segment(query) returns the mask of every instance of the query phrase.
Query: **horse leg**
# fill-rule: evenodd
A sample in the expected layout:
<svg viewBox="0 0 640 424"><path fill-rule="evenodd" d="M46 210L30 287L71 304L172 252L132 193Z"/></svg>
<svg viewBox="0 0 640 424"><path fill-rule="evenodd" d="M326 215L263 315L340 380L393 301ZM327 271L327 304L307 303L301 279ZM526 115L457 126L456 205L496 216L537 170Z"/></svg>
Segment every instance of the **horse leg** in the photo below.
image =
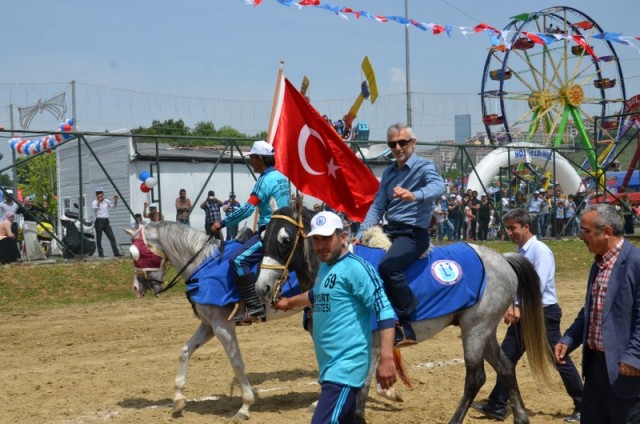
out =
<svg viewBox="0 0 640 424"><path fill-rule="evenodd" d="M241 386L242 396L242 407L238 410L234 416L234 420L248 420L250 416L249 408L255 403L255 397L244 370L244 365L235 330L235 323L224 319L215 323L214 327L214 331L221 343L226 353L234 372L236 378Z"/></svg>
<svg viewBox="0 0 640 424"><path fill-rule="evenodd" d="M449 422L451 424L462 424L470 405L480 389L486 381L483 358L483 352L488 334L482 334L488 332L472 331L477 328L471 328L471 331L467 331L463 324L461 323L463 345L465 365L466 371L463 395L452 418ZM471 324L474 326L478 326L478 322Z"/></svg>
<svg viewBox="0 0 640 424"><path fill-rule="evenodd" d="M491 337L486 346L484 356L487 361L495 370L499 381L508 391L514 418L514 423L519 424L528 424L529 420L518 386L515 371L515 366L507 356L503 352L498 343L497 338Z"/></svg>
<svg viewBox="0 0 640 424"><path fill-rule="evenodd" d="M371 365L366 379L363 388L359 390L356 399L356 419L358 424L362 424L366 423L365 416L365 408L371 383L374 379L379 360L380 350L380 339L379 334L376 330L372 335ZM390 401L399 402L403 402L403 399L400 393L396 391L394 386L386 390L385 390L376 382L376 393Z"/></svg>
<svg viewBox="0 0 640 424"><path fill-rule="evenodd" d="M214 335L211 327L205 323L201 322L195 333L193 335L182 348L179 358L179 362L178 373L175 380L175 386L173 413L174 416L180 416L182 411L186 406L186 399L183 392L186 384L186 377L189 359L196 350L210 340Z"/></svg>

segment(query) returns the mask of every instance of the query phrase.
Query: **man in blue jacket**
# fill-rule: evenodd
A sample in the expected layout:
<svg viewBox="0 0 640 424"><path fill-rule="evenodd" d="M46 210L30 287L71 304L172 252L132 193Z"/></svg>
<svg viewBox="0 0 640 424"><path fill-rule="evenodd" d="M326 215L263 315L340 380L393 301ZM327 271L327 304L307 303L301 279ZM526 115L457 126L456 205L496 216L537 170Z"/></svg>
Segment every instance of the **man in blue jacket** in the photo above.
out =
<svg viewBox="0 0 640 424"><path fill-rule="evenodd" d="M595 260L589 276L585 304L574 322L555 346L555 358L560 363L564 363L567 353L583 344L583 376L585 380L582 407L581 424L610 424L640 423L640 250L623 238L623 219L611 204L597 204L585 208L580 221L580 236L590 252L595 253Z"/></svg>

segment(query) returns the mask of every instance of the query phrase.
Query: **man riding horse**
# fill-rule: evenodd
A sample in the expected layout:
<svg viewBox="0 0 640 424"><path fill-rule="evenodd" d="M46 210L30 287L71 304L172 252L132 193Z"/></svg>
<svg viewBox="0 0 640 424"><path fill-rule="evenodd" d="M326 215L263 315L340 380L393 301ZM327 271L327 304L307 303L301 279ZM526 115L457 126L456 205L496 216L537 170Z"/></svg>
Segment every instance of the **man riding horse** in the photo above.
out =
<svg viewBox="0 0 640 424"><path fill-rule="evenodd" d="M275 159L273 147L265 141L256 141L250 150L249 157L254 171L260 174L252 190L249 198L245 204L220 222L215 222L211 228L213 235L226 226L232 226L251 216L257 206L259 212L258 229L234 254L230 260L231 270L235 281L246 308L246 313L237 315L234 319L237 323L258 320L265 317L265 310L255 291L256 274L252 271L252 267L261 261L264 254L264 250L260 238L260 234L269 222L272 214L270 203L271 198L274 198L278 208L288 205L290 194L289 180L275 168Z"/></svg>
<svg viewBox="0 0 640 424"><path fill-rule="evenodd" d="M356 237L359 241L366 229L379 224L384 214L388 222L384 229L393 242L379 265L379 272L384 282L387 295L398 316L399 323L396 327L396 346L400 347L416 343L416 337L409 318L417 304L415 297L409 288L405 274L406 269L429 248L428 229L434 208L435 199L440 197L445 190L443 181L434 162L415 155L416 138L412 128L405 124L397 123L390 126L387 131L388 145L397 161L385 170L374 200Z"/></svg>

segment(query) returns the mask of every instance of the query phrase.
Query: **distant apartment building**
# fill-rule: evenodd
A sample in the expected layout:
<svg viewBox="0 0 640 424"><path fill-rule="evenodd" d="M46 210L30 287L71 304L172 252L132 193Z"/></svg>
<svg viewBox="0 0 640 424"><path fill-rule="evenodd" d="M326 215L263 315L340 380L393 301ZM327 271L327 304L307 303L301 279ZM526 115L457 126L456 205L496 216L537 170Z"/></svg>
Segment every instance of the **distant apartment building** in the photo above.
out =
<svg viewBox="0 0 640 424"><path fill-rule="evenodd" d="M454 138L456 144L463 144L471 135L471 115L466 114L464 115L455 115L454 117L455 129Z"/></svg>

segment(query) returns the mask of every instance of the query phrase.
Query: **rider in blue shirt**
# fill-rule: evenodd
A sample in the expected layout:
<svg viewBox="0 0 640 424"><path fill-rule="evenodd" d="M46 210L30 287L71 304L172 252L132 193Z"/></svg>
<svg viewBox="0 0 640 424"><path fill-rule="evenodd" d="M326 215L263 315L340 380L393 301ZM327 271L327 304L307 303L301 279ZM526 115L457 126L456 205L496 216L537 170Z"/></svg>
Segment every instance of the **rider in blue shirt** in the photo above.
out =
<svg viewBox="0 0 640 424"><path fill-rule="evenodd" d="M313 309L313 329L312 333L316 355L319 366L319 381L322 387L319 401L312 420L312 424L347 423L355 422L355 401L358 390L363 387L371 364L371 315L375 314L381 338L381 352L377 370L377 380L385 390L396 382L396 370L393 358L393 348L395 317L384 290L382 281L373 267L367 262L349 252L347 246L347 233L344 229L342 219L332 212L321 211L311 220L311 233L314 250L322 261L314 287L306 292L291 298L282 298L273 306L277 309L287 310L311 305Z"/></svg>
<svg viewBox="0 0 640 424"><path fill-rule="evenodd" d="M275 168L275 159L273 147L265 141L256 141L253 145L249 154L254 171L260 173L248 200L244 205L225 217L221 222L216 222L210 227L214 235L223 227L236 225L241 221L251 216L257 207L259 212L258 231L239 248L234 252L230 259L231 270L246 308L246 313L234 318L237 322L250 321L263 318L265 314L264 307L260 301L255 290L256 274L250 269L260 261L265 253L259 235L271 219L272 211L270 203L271 198L274 199L278 208L288 205L290 197L290 187L288 179Z"/></svg>
<svg viewBox="0 0 640 424"><path fill-rule="evenodd" d="M397 161L385 170L373 202L356 236L359 241L366 229L378 224L385 215L388 224L383 228L393 242L379 265L379 272L384 282L387 295L398 316L398 325L396 329L396 346L415 344L415 334L410 324L410 316L417 306L417 302L409 287L404 273L406 269L429 248L428 230L434 209L435 200L443 194L445 189L443 180L433 162L415 155L416 138L412 128L405 124L396 123L387 129L388 145Z"/></svg>

